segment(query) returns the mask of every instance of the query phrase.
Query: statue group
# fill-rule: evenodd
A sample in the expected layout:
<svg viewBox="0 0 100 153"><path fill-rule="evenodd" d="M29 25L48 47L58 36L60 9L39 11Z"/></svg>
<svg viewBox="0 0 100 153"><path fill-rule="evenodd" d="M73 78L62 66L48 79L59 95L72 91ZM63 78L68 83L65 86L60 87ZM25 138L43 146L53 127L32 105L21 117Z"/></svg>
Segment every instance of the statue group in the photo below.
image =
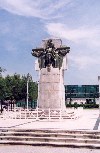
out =
<svg viewBox="0 0 100 153"><path fill-rule="evenodd" d="M65 47L61 46L58 48L57 49L52 41L52 39L48 39L46 43L45 48L40 48L32 49L32 55L38 58L39 66L40 69L45 68L47 67L49 71L51 64L53 68L59 68L59 70L62 66L63 61L63 57L68 53L69 53L70 49L70 47Z"/></svg>

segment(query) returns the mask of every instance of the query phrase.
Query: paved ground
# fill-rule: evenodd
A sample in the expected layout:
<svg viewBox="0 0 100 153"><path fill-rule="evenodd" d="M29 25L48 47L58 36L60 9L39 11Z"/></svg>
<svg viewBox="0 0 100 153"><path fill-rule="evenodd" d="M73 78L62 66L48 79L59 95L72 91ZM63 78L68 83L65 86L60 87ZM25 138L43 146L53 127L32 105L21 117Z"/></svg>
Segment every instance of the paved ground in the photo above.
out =
<svg viewBox="0 0 100 153"><path fill-rule="evenodd" d="M0 128L20 128L41 129L58 129L75 130L93 130L100 131L100 123L99 110L85 110L84 109L83 114L79 119L68 119L65 121L52 121L50 122L46 121L34 122L33 120L13 119L4 119L0 118ZM44 146L46 147L36 146L16 146L4 145L0 145L0 153L45 153L43 152L50 153L81 153L99 153L100 151L99 149L92 149L76 148L58 147L50 147Z"/></svg>
<svg viewBox="0 0 100 153"><path fill-rule="evenodd" d="M70 119L59 121L36 121L36 122L30 119L31 120L19 119L0 119L0 128L23 128L27 129L25 128L36 129L56 129L54 128L58 129L75 130L100 130L100 123L99 110L83 110L83 114L79 117L81 118L75 119Z"/></svg>
<svg viewBox="0 0 100 153"><path fill-rule="evenodd" d="M9 146L5 145L7 146L0 146L0 153L81 153L79 152L84 153L100 153L100 150L98 149L88 149L82 148L84 149L80 148L74 148L60 147L48 147L40 146L42 147L38 146L40 147L36 146Z"/></svg>

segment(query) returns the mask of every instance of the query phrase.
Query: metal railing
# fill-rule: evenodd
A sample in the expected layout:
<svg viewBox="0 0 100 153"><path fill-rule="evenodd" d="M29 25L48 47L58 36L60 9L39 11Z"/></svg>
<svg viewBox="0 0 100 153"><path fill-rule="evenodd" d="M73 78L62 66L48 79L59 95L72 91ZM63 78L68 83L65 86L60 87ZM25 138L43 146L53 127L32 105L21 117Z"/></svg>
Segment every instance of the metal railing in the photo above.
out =
<svg viewBox="0 0 100 153"><path fill-rule="evenodd" d="M4 110L3 113L2 118L7 119L31 119L35 121L44 120L50 121L51 120L56 120L71 119L75 119L79 118L82 114L82 110L83 110L82 108L74 109L75 108L71 109L65 109L67 110L58 109L42 109L38 108L34 109L28 109L16 108L11 111L10 109L8 110Z"/></svg>

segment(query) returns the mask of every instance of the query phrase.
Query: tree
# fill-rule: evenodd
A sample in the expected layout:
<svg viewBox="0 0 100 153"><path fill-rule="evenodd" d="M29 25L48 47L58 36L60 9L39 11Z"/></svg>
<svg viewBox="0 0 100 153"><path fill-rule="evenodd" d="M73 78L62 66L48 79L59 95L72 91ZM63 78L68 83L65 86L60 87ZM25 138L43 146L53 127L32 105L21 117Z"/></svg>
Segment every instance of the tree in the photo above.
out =
<svg viewBox="0 0 100 153"><path fill-rule="evenodd" d="M38 96L38 87L37 83L32 81L33 82L29 82L29 100L34 101L36 101Z"/></svg>
<svg viewBox="0 0 100 153"><path fill-rule="evenodd" d="M26 102L27 92L27 76L25 76L25 75L21 77L19 74L15 73L15 74L11 76L9 75L7 75L4 79L1 75L0 80L0 100L3 99L3 100L8 99L10 100L14 99L16 101L24 101L24 103ZM28 97L29 101L31 101L32 102L37 100L38 92L38 87L36 82L33 82L32 77L30 77L28 85L30 86L28 86L29 88L29 99Z"/></svg>
<svg viewBox="0 0 100 153"><path fill-rule="evenodd" d="M5 72L7 70L1 67L0 68L0 78L2 76L2 72Z"/></svg>
<svg viewBox="0 0 100 153"><path fill-rule="evenodd" d="M9 99L12 95L12 76L7 75L5 78L6 90L6 97L4 98L9 97Z"/></svg>
<svg viewBox="0 0 100 153"><path fill-rule="evenodd" d="M0 100L3 100L5 98L6 94L6 88L5 79L2 77L0 77Z"/></svg>

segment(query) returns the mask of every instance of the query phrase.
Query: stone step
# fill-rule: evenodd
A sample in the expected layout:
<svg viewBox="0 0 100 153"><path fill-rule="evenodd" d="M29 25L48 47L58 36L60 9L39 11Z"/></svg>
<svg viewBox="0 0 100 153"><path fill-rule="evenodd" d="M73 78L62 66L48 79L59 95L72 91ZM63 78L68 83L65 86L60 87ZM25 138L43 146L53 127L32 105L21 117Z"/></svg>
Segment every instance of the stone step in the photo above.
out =
<svg viewBox="0 0 100 153"><path fill-rule="evenodd" d="M36 142L34 141L43 142L59 142L63 143L61 142L65 143L69 142L74 143L85 143L96 144L100 144L100 139L91 139L77 138L63 138L49 137L32 137L18 136L0 136L0 142L2 140L6 140L21 141L31 141Z"/></svg>
<svg viewBox="0 0 100 153"><path fill-rule="evenodd" d="M0 129L0 144L20 144L40 145L50 145L55 146L53 145L60 146L65 146L84 147L91 147L91 148L95 147L100 148L100 132L94 131L75 131L65 130L49 129L50 130L42 129L8 129Z"/></svg>
<svg viewBox="0 0 100 153"><path fill-rule="evenodd" d="M4 128L6 129L0 129L0 132L3 132L1 133L6 132L4 133L11 132L17 132L21 133L19 132L27 133L25 132L39 133L53 133L60 134L58 133L67 134L89 134L96 135L100 135L100 131L95 130L97 131L93 130L95 131L91 130L93 131L86 130L88 131L80 130L68 130L54 129L14 129L10 128L12 129L8 128L10 129Z"/></svg>
<svg viewBox="0 0 100 153"><path fill-rule="evenodd" d="M34 130L30 129L3 129L1 130L0 128L0 134L6 134L11 133L11 134L15 133L18 134L16 133L23 134L30 134L28 133L35 134L46 134L44 135L48 134L63 135L83 135L81 136L85 135L90 136L92 135L93 136L100 136L100 131L79 131L75 130L77 131L62 130L58 130L50 129L52 130L40 129L37 130L33 129Z"/></svg>
<svg viewBox="0 0 100 153"><path fill-rule="evenodd" d="M5 140L7 141L3 140L1 142L0 140L0 144L4 144L15 145L26 145L41 146L49 146L64 147L70 147L75 148L73 147L80 148L85 148L96 149L100 149L100 144L91 144L85 143L87 144L83 143L71 143L73 142L67 143L69 142L65 143L63 143L59 142L61 143L55 142L40 142L36 141L38 142L34 141L36 142L30 141L9 141Z"/></svg>
<svg viewBox="0 0 100 153"><path fill-rule="evenodd" d="M62 138L81 138L88 139L86 138L96 139L100 139L100 134L99 133L97 134L81 134L83 133L79 134L75 133L76 134L72 133L73 134L67 133L45 133L41 132L37 133L31 132L23 132L25 133L21 132L17 132L13 131L15 132L11 131L13 132L9 131L11 132L0 132L0 136L27 136L42 137L55 137L59 138L57 137Z"/></svg>

